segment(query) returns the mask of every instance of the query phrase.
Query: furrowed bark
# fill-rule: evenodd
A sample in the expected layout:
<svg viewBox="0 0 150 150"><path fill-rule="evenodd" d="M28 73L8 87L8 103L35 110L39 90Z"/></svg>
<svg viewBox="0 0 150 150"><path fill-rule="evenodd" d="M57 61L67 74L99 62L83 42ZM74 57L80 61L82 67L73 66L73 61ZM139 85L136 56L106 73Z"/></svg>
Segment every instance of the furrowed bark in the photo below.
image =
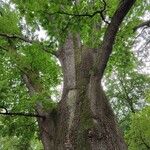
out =
<svg viewBox="0 0 150 150"><path fill-rule="evenodd" d="M61 50L58 57L60 61L62 66L63 76L63 81L64 81L62 98L59 104L58 113L58 117L56 130L56 134L55 149L58 150L66 150L71 148L72 146L70 142L70 133L74 117L75 113L76 93L77 95L76 84L76 79L75 60L75 54L74 47L73 38L72 34L69 34L67 39Z"/></svg>

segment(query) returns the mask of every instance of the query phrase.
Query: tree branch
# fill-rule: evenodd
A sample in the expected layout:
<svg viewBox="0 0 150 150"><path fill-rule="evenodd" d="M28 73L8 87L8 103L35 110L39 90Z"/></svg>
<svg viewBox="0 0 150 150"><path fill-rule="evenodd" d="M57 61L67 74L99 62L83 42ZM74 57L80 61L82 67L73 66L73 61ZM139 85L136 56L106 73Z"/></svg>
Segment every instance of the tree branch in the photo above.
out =
<svg viewBox="0 0 150 150"><path fill-rule="evenodd" d="M118 8L115 12L112 18L111 22L106 30L103 40L100 50L99 52L98 50L98 56L96 60L96 62L94 68L94 74L96 74L98 75L100 79L102 79L104 72L105 69L111 53L113 48L114 40L115 42L116 35L122 22L124 18L127 14L133 5L136 1L137 0L123 0Z"/></svg>
<svg viewBox="0 0 150 150"><path fill-rule="evenodd" d="M24 41L24 42L33 43L33 41L28 39L28 38L21 36L13 34L11 35L12 34L0 33L0 36L5 37L9 39L18 39Z"/></svg>
<svg viewBox="0 0 150 150"><path fill-rule="evenodd" d="M123 83L122 79L118 78L118 80L119 80L121 85L124 90L125 94L125 99L129 105L130 109L132 113L135 113L135 110L133 104L132 98L129 97L128 92L125 85Z"/></svg>
<svg viewBox="0 0 150 150"><path fill-rule="evenodd" d="M34 117L43 118L44 120L45 116L43 116L36 114L26 113L18 112L20 113L16 113L4 112L6 113L0 112L1 115L12 116L21 116L30 117Z"/></svg>
<svg viewBox="0 0 150 150"><path fill-rule="evenodd" d="M103 21L107 24L109 24L109 22L105 20L105 18L103 12L104 12L106 8L106 4L105 0L103 0L104 6L101 10L98 10L94 12L91 14L87 13L79 14L70 13L62 11L59 11L51 13L45 12L46 14L51 15L60 14L61 15L65 15L77 17L86 17L93 18L95 15L100 14L101 17Z"/></svg>
<svg viewBox="0 0 150 150"><path fill-rule="evenodd" d="M7 108L3 106L0 106L0 108L5 110L5 112L0 112L1 115L14 116L21 116L32 117L36 117L43 118L44 120L45 116L37 115L39 114L26 113L20 112L18 113L8 112Z"/></svg>
<svg viewBox="0 0 150 150"><path fill-rule="evenodd" d="M25 42L32 44L35 42L40 42L38 41L31 40L25 37L17 35L12 34L0 33L0 36L4 37L8 39L18 39ZM55 56L58 57L57 55L57 51L51 51L51 53L48 49L48 47L44 46L42 42L41 45L43 46L43 50L46 52ZM8 49L2 46L0 46L0 49L2 49L6 51L10 51Z"/></svg>
<svg viewBox="0 0 150 150"><path fill-rule="evenodd" d="M140 24L133 28L134 33L137 29L138 29L142 27L150 27L150 20L146 21Z"/></svg>
<svg viewBox="0 0 150 150"><path fill-rule="evenodd" d="M105 23L109 25L110 23L107 21L106 21L103 13L106 9L107 4L106 4L105 0L102 0L104 4L104 6L102 10L101 11L100 15L102 19Z"/></svg>

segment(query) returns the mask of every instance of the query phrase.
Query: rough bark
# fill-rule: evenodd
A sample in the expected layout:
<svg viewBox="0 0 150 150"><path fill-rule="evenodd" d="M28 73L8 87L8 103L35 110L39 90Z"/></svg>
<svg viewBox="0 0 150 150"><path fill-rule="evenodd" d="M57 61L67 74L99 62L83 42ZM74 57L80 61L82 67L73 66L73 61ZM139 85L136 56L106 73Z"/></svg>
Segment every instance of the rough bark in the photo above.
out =
<svg viewBox="0 0 150 150"><path fill-rule="evenodd" d="M132 6L135 2L135 0L123 0L120 5L114 14L111 22L106 31L102 45L99 52L96 55L92 49L81 46L79 36L69 34L69 35L64 46L60 52L59 57L62 65L64 78L64 87L62 99L59 106L58 112L58 116L56 131L55 150L62 150L66 149L71 150L108 150L113 149L120 150L126 150L127 148L121 135L116 124L116 120L112 110L104 93L101 86L101 80L109 58L112 51L113 44L120 25L126 15ZM96 61L92 58L97 57Z"/></svg>

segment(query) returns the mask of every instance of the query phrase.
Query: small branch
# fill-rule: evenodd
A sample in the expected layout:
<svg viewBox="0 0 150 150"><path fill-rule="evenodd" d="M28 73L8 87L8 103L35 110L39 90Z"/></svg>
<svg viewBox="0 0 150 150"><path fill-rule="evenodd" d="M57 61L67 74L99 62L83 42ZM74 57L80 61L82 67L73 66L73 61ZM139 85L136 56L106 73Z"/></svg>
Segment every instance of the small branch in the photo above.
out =
<svg viewBox="0 0 150 150"><path fill-rule="evenodd" d="M45 116L41 116L37 114L25 113L19 112L21 113L13 113L5 112L7 113L0 112L1 115L14 116L19 116L32 117L36 117L43 118L44 120Z"/></svg>
<svg viewBox="0 0 150 150"><path fill-rule="evenodd" d="M102 9L100 14L102 19L105 23L109 25L110 23L107 21L106 21L103 13L106 9L107 4L106 4L105 0L103 0L104 5L103 9Z"/></svg>
<svg viewBox="0 0 150 150"><path fill-rule="evenodd" d="M33 43L33 41L28 39L28 38L17 35L14 34L10 35L12 34L0 33L0 36L5 37L9 39L18 39L24 41L24 42Z"/></svg>
<svg viewBox="0 0 150 150"><path fill-rule="evenodd" d="M125 94L126 98L125 99L129 105L130 109L132 113L135 113L135 110L133 106L132 98L129 97L126 87L123 83L123 81L119 78L118 78L120 82L122 87L123 87Z"/></svg>
<svg viewBox="0 0 150 150"><path fill-rule="evenodd" d="M37 114L27 113L20 112L18 113L8 112L7 108L3 106L0 106L0 108L5 110L5 112L0 112L1 115L16 116L20 116L33 117L45 118L45 116L41 116Z"/></svg>
<svg viewBox="0 0 150 150"><path fill-rule="evenodd" d="M87 13L79 14L70 13L62 11L59 11L51 13L45 12L46 13L49 15L55 15L56 14L65 15L77 17L88 17L93 18L95 15L100 14L101 17L103 21L107 24L109 24L109 22L105 20L105 18L103 12L105 11L106 7L106 2L103 0L104 6L102 10L98 10L94 12L91 14Z"/></svg>
<svg viewBox="0 0 150 150"><path fill-rule="evenodd" d="M150 27L150 20L149 20L147 21L146 21L133 28L134 33L137 29L138 29L142 27Z"/></svg>

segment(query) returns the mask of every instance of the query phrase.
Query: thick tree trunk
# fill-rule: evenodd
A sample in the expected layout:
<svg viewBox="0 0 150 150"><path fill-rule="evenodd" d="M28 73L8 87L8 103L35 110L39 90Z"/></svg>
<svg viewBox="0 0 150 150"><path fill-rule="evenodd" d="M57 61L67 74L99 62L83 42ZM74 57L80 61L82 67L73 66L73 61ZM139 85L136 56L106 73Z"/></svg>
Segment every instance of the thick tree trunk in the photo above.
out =
<svg viewBox="0 0 150 150"><path fill-rule="evenodd" d="M80 40L79 36L74 36L70 34L69 35L64 45L59 53L59 58L62 65L64 78L64 86L63 91L62 98L56 111L52 110L46 111L44 109L40 103L40 99L35 108L38 114L46 118L38 118L38 123L40 131L40 136L45 150L114 150L126 150L127 148L119 131L115 121L115 117L101 86L101 79L99 75L93 74L93 66L95 57L97 54L91 49L86 48L80 44ZM42 87L38 80L38 73L33 71L25 75L24 73L23 78L29 90L31 97L35 92L39 93L42 91Z"/></svg>
<svg viewBox="0 0 150 150"><path fill-rule="evenodd" d="M62 98L59 104L57 112L53 110L45 111L39 101L36 106L35 109L38 114L46 118L37 118L38 123L39 127L41 140L43 144L45 150L112 150L127 150L126 146L116 124L114 114L102 89L100 81L100 77L92 73L93 65L96 53L91 49L86 48L81 45L79 36L73 36L70 34L67 39L64 45L59 53L59 58L61 62L63 70L64 78L64 86L63 91ZM38 73L33 71L28 71L28 74L24 74L23 79L27 86L29 90L31 96L42 91L42 85L38 81Z"/></svg>
<svg viewBox="0 0 150 150"><path fill-rule="evenodd" d="M73 35L69 35L64 47L62 49L60 53L59 57L61 61L64 75L64 86L62 99L59 105L56 128L54 150L114 150L126 150L127 148L120 133L116 124L114 114L102 89L100 81L100 77L95 75L91 74L92 70L94 54L92 49L88 49L81 46L79 42L77 42L79 38L73 39Z"/></svg>
<svg viewBox="0 0 150 150"><path fill-rule="evenodd" d="M136 0L123 0L113 16L111 22L108 27L105 33L103 41L101 47L96 54L92 49L86 48L80 44L80 40L79 36L69 35L60 51L58 56L62 66L64 78L64 87L61 101L60 102L58 108L54 114L53 111L45 112L41 106L37 108L37 112L41 115L45 115L45 119L43 121L42 119L38 120L41 135L41 139L43 143L45 150L127 150L126 144L125 144L121 134L118 129L115 117L107 99L102 89L101 84L101 80L109 58L112 51L113 44L120 25L126 15ZM39 91L38 88L39 84L35 86L31 81L31 86L35 91Z"/></svg>

